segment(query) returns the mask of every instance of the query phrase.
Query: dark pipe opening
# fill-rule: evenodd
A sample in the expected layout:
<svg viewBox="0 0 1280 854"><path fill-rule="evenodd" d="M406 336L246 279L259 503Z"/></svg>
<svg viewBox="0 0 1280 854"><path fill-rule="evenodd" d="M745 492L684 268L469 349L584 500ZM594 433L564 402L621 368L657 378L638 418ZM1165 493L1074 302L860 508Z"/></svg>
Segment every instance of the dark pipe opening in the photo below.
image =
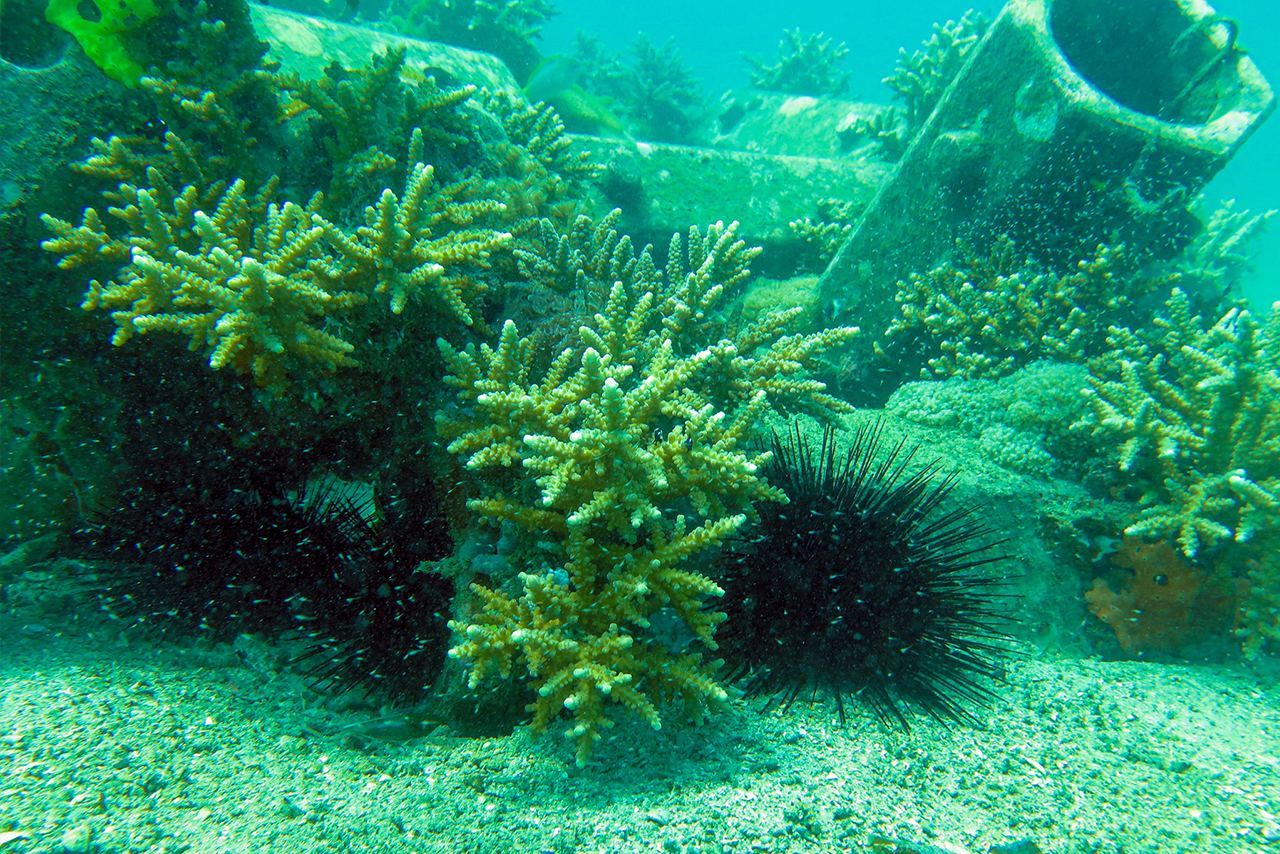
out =
<svg viewBox="0 0 1280 854"><path fill-rule="evenodd" d="M0 59L19 67L30 69L42 69L54 65L62 59L70 43L70 37L67 33L47 22L43 16L47 0L0 0L0 50Z"/></svg>
<svg viewBox="0 0 1280 854"><path fill-rule="evenodd" d="M1174 0L1051 0L1049 28L1064 56L1084 79L1124 107L1172 122L1197 125L1211 120L1219 101L1219 87L1230 81L1235 58L1234 23L1217 17L1198 20L1185 14ZM1225 38L1225 45L1215 45L1210 36L1216 32Z"/></svg>

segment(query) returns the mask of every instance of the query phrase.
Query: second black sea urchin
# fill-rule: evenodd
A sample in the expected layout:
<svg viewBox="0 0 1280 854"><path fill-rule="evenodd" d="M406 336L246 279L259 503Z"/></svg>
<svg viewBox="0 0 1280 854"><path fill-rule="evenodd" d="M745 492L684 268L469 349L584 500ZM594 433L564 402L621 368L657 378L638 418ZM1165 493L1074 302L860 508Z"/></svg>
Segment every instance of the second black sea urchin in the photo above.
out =
<svg viewBox="0 0 1280 854"><path fill-rule="evenodd" d="M365 501L350 486L328 485L289 491L249 463L242 467L249 475L222 485L212 482L138 484L123 492L118 506L87 525L80 535L85 554L105 562L91 579L112 614L166 631L181 627L225 640L242 631L298 637L306 646L299 659L316 686L339 691L360 686L396 703L421 701L442 666L448 641L447 614L454 592L451 580L418 569L419 564L445 556L451 546L429 482L412 482L409 490L386 483Z"/></svg>
<svg viewBox="0 0 1280 854"><path fill-rule="evenodd" d="M942 721L976 722L975 709L991 700L991 685L1003 677L999 660L1006 649L1004 597L996 590L1003 579L987 569L1003 557L993 551L991 532L975 515L974 508L940 509L954 485L954 476L940 476L937 463L910 470L915 451L900 443L885 452L879 423L858 429L847 449L840 452L834 432L827 427L816 450L796 427L784 440L775 435L766 478L788 495L789 502L764 505L752 535L735 556L724 583L726 621L717 636L731 675L740 679L747 695L765 695L786 705L803 698L833 697L843 721L846 696L864 701L883 720L908 728L908 712L914 708Z"/></svg>

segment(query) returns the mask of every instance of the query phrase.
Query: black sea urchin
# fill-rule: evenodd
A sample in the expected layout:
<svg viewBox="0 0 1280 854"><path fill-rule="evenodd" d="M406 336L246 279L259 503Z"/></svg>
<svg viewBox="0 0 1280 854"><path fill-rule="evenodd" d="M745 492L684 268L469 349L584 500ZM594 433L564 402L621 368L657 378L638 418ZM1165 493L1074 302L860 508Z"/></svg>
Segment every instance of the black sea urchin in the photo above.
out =
<svg viewBox="0 0 1280 854"><path fill-rule="evenodd" d="M118 507L86 528L81 537L89 555L107 560L95 582L108 606L117 615L167 631L179 627L226 639L242 631L302 636L308 649L300 658L319 687L346 688L361 684L395 701L416 701L440 670L448 642L447 613L454 589L450 580L417 569L421 561L441 558L451 549L443 520L434 513L431 492L382 489L374 502L356 500L348 487L322 487L295 493L270 493L232 485L226 488L189 488L151 483L127 489Z"/></svg>
<svg viewBox="0 0 1280 854"><path fill-rule="evenodd" d="M294 627L301 611L339 567L360 559L364 524L357 509L327 491L292 495L241 487L144 483L124 489L115 508L98 514L80 535L88 556L109 561L98 569L97 580L108 609L120 617L151 625L162 632L199 630L224 641L242 631L282 631Z"/></svg>
<svg viewBox="0 0 1280 854"><path fill-rule="evenodd" d="M324 598L310 605L308 626L309 650L299 659L308 663L308 673L322 687L347 688L361 684L396 702L416 702L440 670L449 641L448 614L454 594L453 582L438 574L420 568L421 563L441 559L452 551L452 543L429 478L385 484L376 493L376 521L366 522L362 559L341 565L341 576L335 577Z"/></svg>
<svg viewBox="0 0 1280 854"><path fill-rule="evenodd" d="M976 722L973 708L991 700L990 682L1004 675L996 660L1007 648L998 578L977 570L1003 558L991 552L990 532L970 508L939 512L939 506L954 486L954 476L938 477L937 463L906 473L915 452L899 444L882 454L880 423L858 429L849 448L840 454L833 431L827 427L816 454L797 426L784 442L775 434L766 478L788 495L789 502L764 505L754 534L734 558L724 583L727 619L717 636L733 677L741 678L747 695L767 695L788 705L801 697L833 696L843 722L845 696L863 699L881 719L908 728L907 708L915 707L942 721Z"/></svg>

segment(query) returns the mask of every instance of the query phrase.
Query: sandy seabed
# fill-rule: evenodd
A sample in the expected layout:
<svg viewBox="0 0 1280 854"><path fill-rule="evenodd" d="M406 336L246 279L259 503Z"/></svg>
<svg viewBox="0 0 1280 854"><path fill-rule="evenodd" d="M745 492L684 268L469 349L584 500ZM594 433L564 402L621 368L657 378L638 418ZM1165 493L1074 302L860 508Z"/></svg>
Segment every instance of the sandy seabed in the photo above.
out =
<svg viewBox="0 0 1280 854"><path fill-rule="evenodd" d="M741 700L703 727L671 725L659 732L625 721L608 734L585 771L573 766L571 746L554 733L535 738L523 727L507 738L463 738L442 727L416 738L370 723L386 716L349 695L339 702L311 691L275 645L249 637L215 646L140 638L71 593L28 595L21 584L9 584L0 618L0 852L98 851L749 852L865 851L937 854L964 852L1280 852L1280 689L1237 666L1199 666L1069 659L1032 654L1015 661L984 729L947 729L925 719L905 734L887 729L858 707L842 728L829 707L804 705L762 715Z"/></svg>

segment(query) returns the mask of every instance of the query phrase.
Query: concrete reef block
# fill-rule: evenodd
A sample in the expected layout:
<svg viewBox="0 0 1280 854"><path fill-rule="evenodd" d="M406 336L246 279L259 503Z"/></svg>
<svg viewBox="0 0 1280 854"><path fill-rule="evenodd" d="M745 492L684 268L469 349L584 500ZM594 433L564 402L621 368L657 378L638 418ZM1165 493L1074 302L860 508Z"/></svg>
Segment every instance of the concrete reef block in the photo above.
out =
<svg viewBox="0 0 1280 854"><path fill-rule="evenodd" d="M600 186L605 205L622 207L635 239L664 247L671 233L718 220L741 220L744 239L771 247L793 244L788 221L815 213L818 200L830 197L865 205L890 169L875 158L794 156L719 150L581 137L578 142L608 167ZM89 136L110 134L139 96L104 77L65 34L42 21L38 31L48 44L25 38L21 52L8 38L0 52L0 135L9 143L0 149L0 214L43 183L85 152ZM270 47L269 59L279 62L283 71L314 79L334 60L349 67L361 67L375 54L395 46L405 47L408 73L435 74L442 82L469 83L519 94L519 86L506 66L492 55L251 4L252 25ZM835 128L856 105L761 95L758 113L740 129L740 144L762 149L776 145L788 151L802 149L799 139L821 126L826 140L808 151L831 154L836 144ZM37 0L8 0L7 16L23 2L39 12ZM42 209L61 209L55 201L41 200Z"/></svg>
<svg viewBox="0 0 1280 854"><path fill-rule="evenodd" d="M394 47L404 47L406 51L406 69L427 75L434 74L451 79L438 82L474 83L494 91L520 92L518 83L502 61L491 55L443 44L407 38L391 33L251 4L251 18L258 35L270 44L269 58L280 62L284 71L294 72L307 79L320 77L325 67L335 61L348 68L363 67L373 55Z"/></svg>
<svg viewBox="0 0 1280 854"><path fill-rule="evenodd" d="M740 236L751 244L778 250L796 243L788 225L791 220L815 214L819 199L834 198L860 205L867 204L892 167L874 158L835 159L787 156L580 136L574 142L606 167L599 183L605 206L622 208L624 230L640 243L652 243L663 250L672 233L719 220L741 222ZM782 276L793 274L793 269L769 269L770 251L754 266L760 271Z"/></svg>
<svg viewBox="0 0 1280 854"><path fill-rule="evenodd" d="M46 186L67 161L81 157L90 137L106 133L134 99L134 93L107 80L66 33L43 21L43 3L35 0L1 0L0 5L0 141L0 231L23 227L23 213L37 189Z"/></svg>
<svg viewBox="0 0 1280 854"><path fill-rule="evenodd" d="M1069 263L1101 242L1125 242L1131 251L1170 255L1191 235L1178 235L1169 219L1220 170L1274 106L1272 91L1248 56L1236 46L1235 24L1215 14L1203 0L1009 0L863 215L822 279L823 304L839 308L837 319L877 331L885 328L894 311L895 282L939 264L961 238L979 253L1004 233L1046 263Z"/></svg>
<svg viewBox="0 0 1280 854"><path fill-rule="evenodd" d="M716 148L808 157L837 158L848 155L870 144L866 137L857 133L856 128L860 123L870 122L881 113L892 108L880 105L823 98L747 90L726 93L719 102L718 134L713 142Z"/></svg>

